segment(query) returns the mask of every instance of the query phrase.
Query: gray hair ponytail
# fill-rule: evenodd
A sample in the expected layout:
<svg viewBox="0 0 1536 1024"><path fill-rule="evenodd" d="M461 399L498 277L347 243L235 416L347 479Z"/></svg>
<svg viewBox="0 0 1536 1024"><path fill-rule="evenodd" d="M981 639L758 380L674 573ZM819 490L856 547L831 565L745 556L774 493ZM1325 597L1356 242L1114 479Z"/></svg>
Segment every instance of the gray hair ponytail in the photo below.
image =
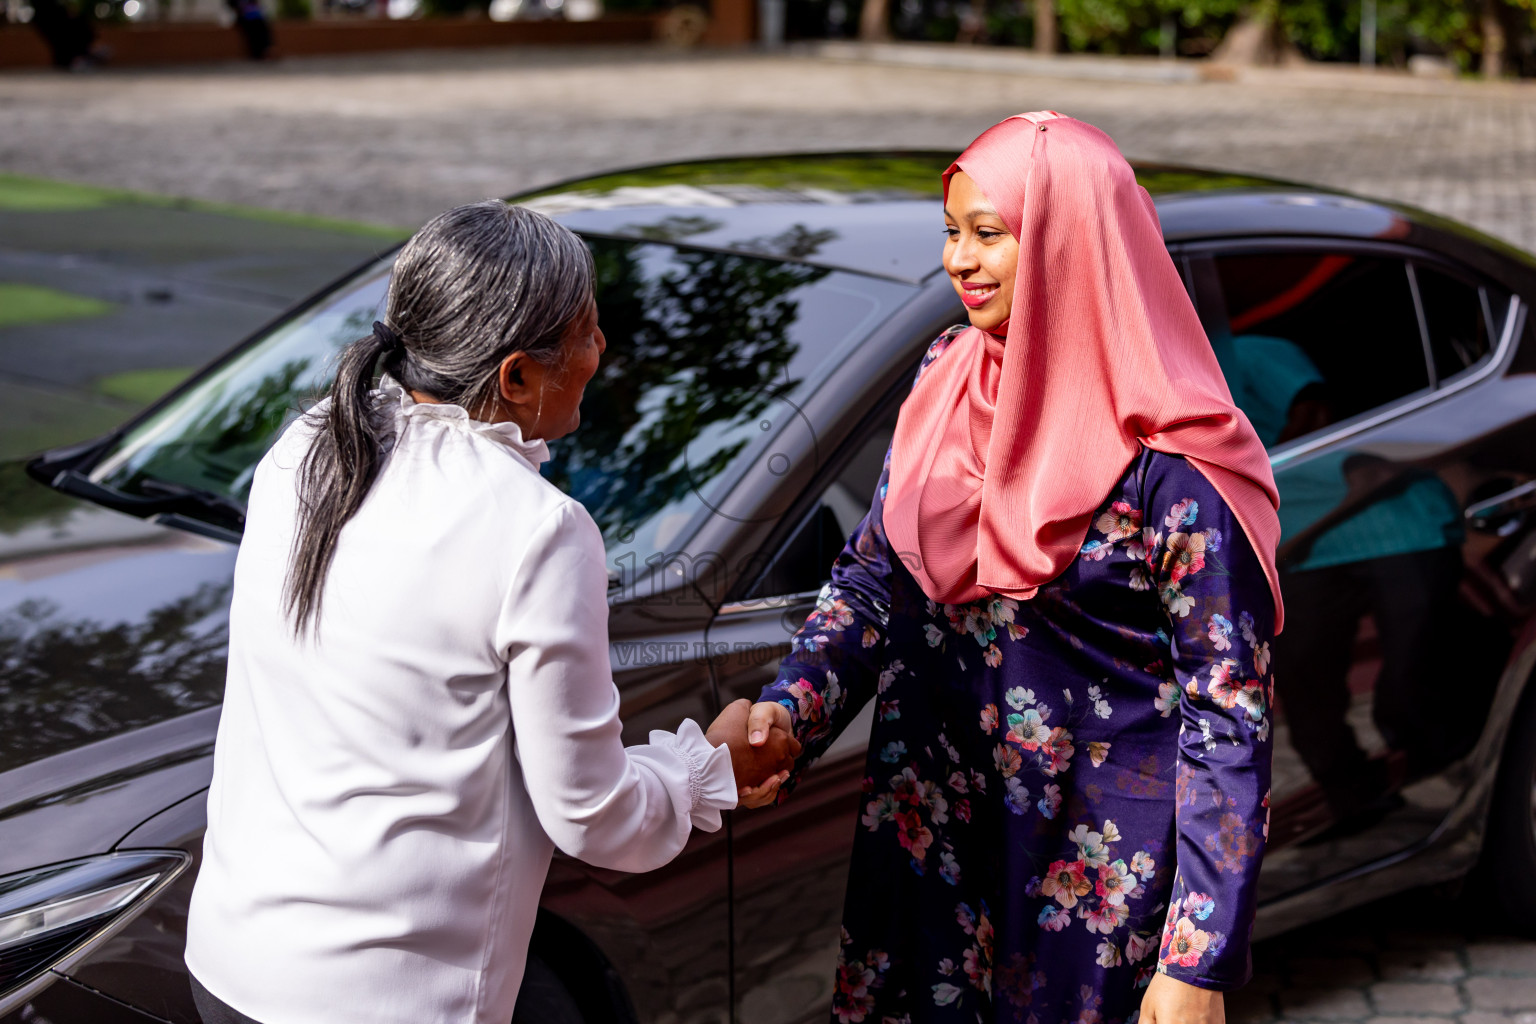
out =
<svg viewBox="0 0 1536 1024"><path fill-rule="evenodd" d="M593 256L576 235L539 213L491 200L453 208L430 221L407 242L396 259L389 288L384 326L344 349L326 408L299 471L299 516L285 588L285 610L299 634L312 625L319 611L325 581L341 529L359 509L379 472L382 442L371 393L378 364L404 387L462 407L474 417L496 396L500 363L517 350L549 366L563 359L563 338L593 298Z"/></svg>

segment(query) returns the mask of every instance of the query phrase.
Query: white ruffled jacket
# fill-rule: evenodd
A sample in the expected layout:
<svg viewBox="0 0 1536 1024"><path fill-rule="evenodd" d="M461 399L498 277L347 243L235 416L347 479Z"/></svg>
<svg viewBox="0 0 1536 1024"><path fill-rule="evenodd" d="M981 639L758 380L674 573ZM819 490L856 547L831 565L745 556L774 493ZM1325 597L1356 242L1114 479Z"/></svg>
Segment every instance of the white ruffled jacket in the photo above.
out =
<svg viewBox="0 0 1536 1024"><path fill-rule="evenodd" d="M264 1024L504 1024L512 1015L535 913L554 846L597 866L628 871L654 870L680 852L693 826L713 832L737 798L727 749L712 747L692 720L673 733L652 731L649 745L623 748L608 651L605 555L599 530L583 507L538 475L546 445L523 440L516 425L477 423L458 406L419 404L387 380L380 395L393 437L376 485L341 533L313 639L296 639L283 613L282 591L295 529L297 470L313 431L306 417L287 431L257 469L235 575L227 687L208 800L208 829L188 923L187 964L210 993Z"/></svg>

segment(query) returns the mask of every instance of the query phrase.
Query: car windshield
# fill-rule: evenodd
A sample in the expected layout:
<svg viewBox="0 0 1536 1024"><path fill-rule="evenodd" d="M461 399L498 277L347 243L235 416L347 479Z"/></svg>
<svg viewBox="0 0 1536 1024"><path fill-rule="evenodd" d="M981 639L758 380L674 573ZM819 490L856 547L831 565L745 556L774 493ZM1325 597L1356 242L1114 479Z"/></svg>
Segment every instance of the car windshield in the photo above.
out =
<svg viewBox="0 0 1536 1024"><path fill-rule="evenodd" d="M633 567L684 543L744 468L795 418L781 411L795 409L864 337L916 291L909 285L792 262L678 247L660 242L588 238L596 263L601 322L608 344L602 367L585 392L580 430L554 444L543 474L587 506L603 531L612 562ZM385 260L230 358L117 441L89 474L93 482L131 494L159 493L167 483L245 502L259 458L302 407L326 389L338 351L368 331L383 308L391 260Z"/></svg>

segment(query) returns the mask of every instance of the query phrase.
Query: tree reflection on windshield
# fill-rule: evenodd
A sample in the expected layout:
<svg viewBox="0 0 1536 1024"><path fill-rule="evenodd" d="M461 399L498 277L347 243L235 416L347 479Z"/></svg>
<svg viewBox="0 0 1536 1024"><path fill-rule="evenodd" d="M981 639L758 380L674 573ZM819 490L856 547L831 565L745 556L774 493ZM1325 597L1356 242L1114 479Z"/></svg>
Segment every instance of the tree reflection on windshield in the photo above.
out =
<svg viewBox="0 0 1536 1024"><path fill-rule="evenodd" d="M716 429L757 417L773 399L800 384L785 373L799 348L789 333L799 316L798 291L832 273L820 268L713 252L675 250L661 246L596 239L590 242L596 262L601 321L608 345L599 374L586 388L581 429L557 444L546 474L559 486L583 502L608 537L623 536L659 510L718 476L746 447L749 439L721 437L719 447L699 446L698 439Z"/></svg>
<svg viewBox="0 0 1536 1024"><path fill-rule="evenodd" d="M257 451L251 451L252 439L276 438L295 406L295 396L301 394L298 384L310 375L313 357L287 361L273 372L257 380L251 389L232 394L227 404L210 406L188 424L187 433L193 439L204 462L203 471L224 483L236 483L234 497L247 498L252 474L248 468L265 453L266 443Z"/></svg>
<svg viewBox="0 0 1536 1024"><path fill-rule="evenodd" d="M793 421L794 404L914 291L911 285L737 252L682 248L660 241L588 237L596 261L599 305L608 347L598 375L587 388L581 429L555 444L546 475L588 507L603 531L613 560L621 547L646 557L676 541L708 501L703 489L725 490L741 466ZM326 389L338 351L367 333L383 302L390 265L385 260L238 353L134 426L89 472L91 481L132 494L165 493L147 484L150 479L244 502L258 461L289 421ZM823 234L796 227L752 242L753 247L786 255L823 243ZM682 233L700 225L681 221L672 226Z"/></svg>
<svg viewBox="0 0 1536 1024"><path fill-rule="evenodd" d="M380 303L387 278L376 270L335 300L282 327L130 431L118 448L108 453L91 475L96 482L131 493L141 493L144 479L164 481L245 502L257 463L290 420L323 393L330 380L336 353L368 331Z"/></svg>
<svg viewBox="0 0 1536 1024"><path fill-rule="evenodd" d="M193 592L131 620L108 625L89 618L67 619L52 602L26 600L0 613L0 704L8 727L0 748L0 770L219 702L223 691L230 583L205 583Z"/></svg>

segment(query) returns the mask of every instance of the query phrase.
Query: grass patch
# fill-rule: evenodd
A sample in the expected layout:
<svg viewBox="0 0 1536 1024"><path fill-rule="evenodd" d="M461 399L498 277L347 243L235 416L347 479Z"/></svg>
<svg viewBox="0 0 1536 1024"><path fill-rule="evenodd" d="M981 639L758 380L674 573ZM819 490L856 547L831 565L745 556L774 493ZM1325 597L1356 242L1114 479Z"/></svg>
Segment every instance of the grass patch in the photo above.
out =
<svg viewBox="0 0 1536 1024"><path fill-rule="evenodd" d="M38 286L16 283L0 282L0 328L22 325L101 316L113 310L113 305L96 299Z"/></svg>
<svg viewBox="0 0 1536 1024"><path fill-rule="evenodd" d="M316 230L390 241L402 241L411 236L416 229L390 225L379 225L278 210L258 208L193 200L170 200L165 204L178 208Z"/></svg>
<svg viewBox="0 0 1536 1024"><path fill-rule="evenodd" d="M49 212L93 209L121 199L123 193L99 187L0 173L0 210L35 212Z"/></svg>
<svg viewBox="0 0 1536 1024"><path fill-rule="evenodd" d="M100 394L137 405L146 406L166 393L190 375L192 368L163 368L129 371L110 375L97 380L95 387Z"/></svg>
<svg viewBox="0 0 1536 1024"><path fill-rule="evenodd" d="M112 204L135 204L193 211L397 242L409 236L413 229L389 225L378 225L291 212L173 197L9 174L0 174L0 211L33 212L51 212L89 210Z"/></svg>

